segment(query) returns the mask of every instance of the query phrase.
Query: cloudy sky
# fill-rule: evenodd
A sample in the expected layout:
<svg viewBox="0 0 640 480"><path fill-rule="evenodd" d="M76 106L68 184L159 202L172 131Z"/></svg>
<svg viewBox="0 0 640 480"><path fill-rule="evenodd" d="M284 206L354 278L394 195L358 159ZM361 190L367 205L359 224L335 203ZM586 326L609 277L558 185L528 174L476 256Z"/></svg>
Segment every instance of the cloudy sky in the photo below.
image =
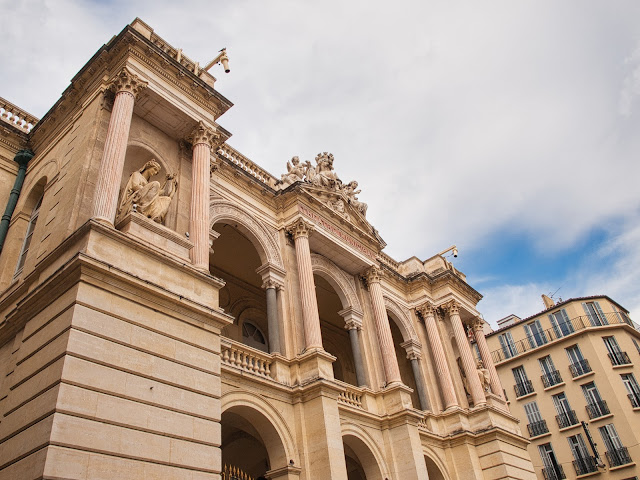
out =
<svg viewBox="0 0 640 480"><path fill-rule="evenodd" d="M163 1L0 0L2 19L0 95L38 117L44 115L92 53L139 15L156 33L203 65L227 46L232 71L229 75L214 67L218 90L236 105L218 121L234 134L229 143L276 176L285 171L286 161L296 154L308 161L324 150L334 154L336 171L345 182L356 178L362 190L360 200L369 203L368 217L388 244L386 252L400 261L414 255L423 260L455 243L461 252L453 264L467 274L469 283L485 296L478 306L490 323L511 313L524 317L542 310L541 293L554 294L556 299L607 293L640 318L640 1L554 1L305 1L299 0Z"/></svg>

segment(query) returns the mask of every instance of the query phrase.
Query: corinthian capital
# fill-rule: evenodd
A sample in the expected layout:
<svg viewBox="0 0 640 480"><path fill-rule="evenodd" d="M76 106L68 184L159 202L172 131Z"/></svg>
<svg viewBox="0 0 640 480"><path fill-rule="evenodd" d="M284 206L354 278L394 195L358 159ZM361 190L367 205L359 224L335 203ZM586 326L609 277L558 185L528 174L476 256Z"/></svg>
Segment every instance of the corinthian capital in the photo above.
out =
<svg viewBox="0 0 640 480"><path fill-rule="evenodd" d="M291 224L287 227L287 232L291 234L295 240L300 237L305 236L303 237L308 237L314 229L312 225L301 218L298 219Z"/></svg>
<svg viewBox="0 0 640 480"><path fill-rule="evenodd" d="M474 318L471 322L471 327L474 332L482 331L483 333L484 320L480 317L479 316Z"/></svg>
<svg viewBox="0 0 640 480"><path fill-rule="evenodd" d="M383 272L379 267L374 265L365 272L364 277L368 285L375 283L380 283L381 279L383 276Z"/></svg>
<svg viewBox="0 0 640 480"><path fill-rule="evenodd" d="M120 92L127 92L132 94L135 99L142 90L148 86L148 82L134 74L126 67L124 67L109 84L109 88L113 90L116 94Z"/></svg>
<svg viewBox="0 0 640 480"><path fill-rule="evenodd" d="M198 144L205 144L211 148L215 145L220 136L217 132L216 127L209 127L200 121L196 127L192 132L187 138L194 146Z"/></svg>
<svg viewBox="0 0 640 480"><path fill-rule="evenodd" d="M425 302L415 308L416 312L424 319L428 316L435 316L436 314L437 308L435 305L430 302Z"/></svg>
<svg viewBox="0 0 640 480"><path fill-rule="evenodd" d="M459 315L459 304L456 300L452 300L446 304L445 307L448 312L450 316L453 315Z"/></svg>

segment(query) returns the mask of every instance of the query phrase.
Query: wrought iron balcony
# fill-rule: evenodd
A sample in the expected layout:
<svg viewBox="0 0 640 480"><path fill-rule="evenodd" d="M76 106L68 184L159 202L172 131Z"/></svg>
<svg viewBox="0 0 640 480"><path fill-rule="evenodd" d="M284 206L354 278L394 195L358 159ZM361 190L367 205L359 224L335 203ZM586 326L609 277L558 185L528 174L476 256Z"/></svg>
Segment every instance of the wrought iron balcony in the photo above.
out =
<svg viewBox="0 0 640 480"><path fill-rule="evenodd" d="M579 423L577 416L574 410L570 410L560 415L556 415L556 420L560 429L569 427L575 425Z"/></svg>
<svg viewBox="0 0 640 480"><path fill-rule="evenodd" d="M629 393L628 396L633 408L640 408L640 394L634 393Z"/></svg>
<svg viewBox="0 0 640 480"><path fill-rule="evenodd" d="M560 373L557 369L547 374L543 374L541 377L542 382L545 388L548 388L563 382L562 381L562 378Z"/></svg>
<svg viewBox="0 0 640 480"><path fill-rule="evenodd" d="M610 467L614 467L627 464L632 462L631 458L626 447L621 448L605 452Z"/></svg>
<svg viewBox="0 0 640 480"><path fill-rule="evenodd" d="M577 475L583 475L594 472L598 471L598 466L596 462L594 457L588 456L589 457L584 457L573 461L573 465Z"/></svg>
<svg viewBox="0 0 640 480"><path fill-rule="evenodd" d="M627 353L623 351L616 351L618 352L609 353L608 355L610 359L613 366L622 365L627 365L632 363Z"/></svg>
<svg viewBox="0 0 640 480"><path fill-rule="evenodd" d="M601 417L610 413L610 411L607 405L606 401L603 400L598 402L592 403L586 405L586 409L590 419Z"/></svg>
<svg viewBox="0 0 640 480"><path fill-rule="evenodd" d="M527 380L521 383L517 383L514 385L514 389L517 397L521 397L528 394L533 393L534 391L531 380Z"/></svg>
<svg viewBox="0 0 640 480"><path fill-rule="evenodd" d="M549 432L546 421L545 420L541 420L536 422L528 424L527 428L530 437L535 437Z"/></svg>
<svg viewBox="0 0 640 480"><path fill-rule="evenodd" d="M557 480L566 479L566 476L561 465L555 464L554 466L542 469L543 476L545 480Z"/></svg>
<svg viewBox="0 0 640 480"><path fill-rule="evenodd" d="M580 361L572 363L569 366L570 371L573 378L586 374L592 371L590 366L588 360L585 359Z"/></svg>

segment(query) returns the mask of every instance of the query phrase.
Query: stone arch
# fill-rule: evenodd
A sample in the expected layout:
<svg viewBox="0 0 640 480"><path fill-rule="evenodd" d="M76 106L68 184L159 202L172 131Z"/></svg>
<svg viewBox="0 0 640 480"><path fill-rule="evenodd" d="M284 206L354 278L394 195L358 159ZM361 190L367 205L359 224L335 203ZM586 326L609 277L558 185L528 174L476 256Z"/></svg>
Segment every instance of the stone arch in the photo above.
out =
<svg viewBox="0 0 640 480"><path fill-rule="evenodd" d="M225 393L221 398L221 414L232 410L245 418L259 431L268 454L270 465L272 469L286 466L292 460L299 465L300 461L291 432L284 418L278 410L260 396L246 391Z"/></svg>
<svg viewBox="0 0 640 480"><path fill-rule="evenodd" d="M380 442L375 441L361 426L351 423L346 423L341 426L342 432L342 437L344 444L349 446L356 454L361 463L366 475L367 480L383 480L390 477L390 473L385 461L383 452L380 448Z"/></svg>
<svg viewBox="0 0 640 480"><path fill-rule="evenodd" d="M210 206L210 230L217 222L226 222L233 223L242 234L246 236L256 249L263 265L268 264L274 265L283 270L283 263L276 240L273 234L267 226L239 207L228 201L213 201Z"/></svg>
<svg viewBox="0 0 640 480"><path fill-rule="evenodd" d="M28 171L14 215L20 212L24 213L32 210L37 200L52 184L56 180L59 169L57 160L52 159L41 165L36 166L32 171ZM32 198L36 190L40 190L36 199Z"/></svg>
<svg viewBox="0 0 640 480"><path fill-rule="evenodd" d="M348 277L339 267L329 260L318 254L311 254L311 260L313 273L322 276L334 288L342 303L343 308L352 307L361 316L363 311L357 295L355 286L352 278Z"/></svg>
<svg viewBox="0 0 640 480"><path fill-rule="evenodd" d="M392 314L392 319L398 327L402 335L405 342L412 341L420 343L418 337L417 333L413 326L407 310L399 306L395 301L384 295L384 301L387 312Z"/></svg>
<svg viewBox="0 0 640 480"><path fill-rule="evenodd" d="M423 446L423 454L429 477L429 479L438 480L450 480L451 478L448 472L445 464L436 453L427 447Z"/></svg>
<svg viewBox="0 0 640 480"><path fill-rule="evenodd" d="M168 162L164 158L162 154L158 151L152 143L148 143L139 139L129 139L127 146L128 151L131 147L147 151L161 166L164 171L168 172ZM123 176L127 177L132 173L124 171Z"/></svg>

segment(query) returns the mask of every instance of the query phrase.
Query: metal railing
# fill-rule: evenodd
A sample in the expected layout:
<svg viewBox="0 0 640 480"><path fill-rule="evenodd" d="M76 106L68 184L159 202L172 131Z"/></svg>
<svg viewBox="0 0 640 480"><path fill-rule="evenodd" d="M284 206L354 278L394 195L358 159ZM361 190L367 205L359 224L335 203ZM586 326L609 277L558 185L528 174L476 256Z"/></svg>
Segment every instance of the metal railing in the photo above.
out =
<svg viewBox="0 0 640 480"><path fill-rule="evenodd" d="M238 468L234 466L228 465L224 465L221 475L222 480L253 480L253 477L252 477Z"/></svg>
<svg viewBox="0 0 640 480"><path fill-rule="evenodd" d="M573 378L586 374L592 371L588 360L585 359L580 361L572 363L569 366L570 371Z"/></svg>
<svg viewBox="0 0 640 480"><path fill-rule="evenodd" d="M516 394L516 397L521 397L523 396L534 392L533 386L531 380L527 380L521 383L517 383L514 385L514 389Z"/></svg>
<svg viewBox="0 0 640 480"><path fill-rule="evenodd" d="M568 411L556 416L556 420L560 429L566 428L575 425L579 423L577 416L574 410L570 410Z"/></svg>
<svg viewBox="0 0 640 480"><path fill-rule="evenodd" d="M633 324L629 318L621 312L612 312L604 314L604 318L585 315L576 317L565 323L565 330L571 330L565 333L559 328L550 328L539 334L541 338L545 338L548 342L574 334L576 332L589 328L597 328L601 326L614 325L630 325L633 329ZM514 342L507 346L491 352L494 363L498 363L510 358L512 358L539 347L536 343L532 344L528 338Z"/></svg>
<svg viewBox="0 0 640 480"><path fill-rule="evenodd" d="M627 464L632 462L631 458L626 447L623 447L618 449L612 450L605 452L610 467L614 467Z"/></svg>
<svg viewBox="0 0 640 480"><path fill-rule="evenodd" d="M541 420L536 422L528 424L527 428L530 437L535 437L549 432L546 421L545 420Z"/></svg>
<svg viewBox="0 0 640 480"><path fill-rule="evenodd" d="M561 465L556 464L552 467L544 468L542 470L543 476L545 480L557 480L566 479L566 476Z"/></svg>
<svg viewBox="0 0 640 480"><path fill-rule="evenodd" d="M583 475L594 472L598 471L598 466L596 461L594 457L589 456L587 457L579 458L573 461L573 465L577 475Z"/></svg>
<svg viewBox="0 0 640 480"><path fill-rule="evenodd" d="M617 351L612 353L608 353L609 358L613 366L623 365L627 365L632 363L627 353L623 351Z"/></svg>
<svg viewBox="0 0 640 480"><path fill-rule="evenodd" d="M628 396L633 408L640 408L640 394L633 393L629 393Z"/></svg>
<svg viewBox="0 0 640 480"><path fill-rule="evenodd" d="M610 413L610 411L607 405L606 401L602 400L601 401L587 404L586 407L587 412L590 419L601 417Z"/></svg>
<svg viewBox="0 0 640 480"><path fill-rule="evenodd" d="M562 381L562 376L558 370L555 370L547 374L543 374L541 377L542 382L545 388L548 388L563 382Z"/></svg>

